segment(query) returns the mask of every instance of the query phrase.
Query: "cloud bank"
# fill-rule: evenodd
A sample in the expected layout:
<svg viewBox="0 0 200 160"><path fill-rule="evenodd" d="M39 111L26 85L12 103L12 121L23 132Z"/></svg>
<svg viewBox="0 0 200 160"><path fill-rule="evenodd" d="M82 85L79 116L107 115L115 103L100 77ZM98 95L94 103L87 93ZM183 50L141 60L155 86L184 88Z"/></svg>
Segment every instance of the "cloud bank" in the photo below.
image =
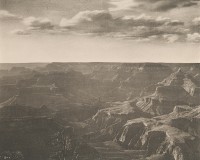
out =
<svg viewBox="0 0 200 160"><path fill-rule="evenodd" d="M183 41L184 38L186 38L189 30L190 29L186 28L184 22L163 17L153 17L142 14L138 16L131 16L113 17L110 12L98 10L96 11L88 11L80 12L76 15L70 19L63 18L60 23L60 27L70 31L72 30L78 32L91 33L101 35L105 35L114 37L118 37L129 38L141 41L153 41L157 40L158 41L162 40L171 43L178 41Z"/></svg>
<svg viewBox="0 0 200 160"><path fill-rule="evenodd" d="M96 10L92 11L83 11L78 13L70 19L63 18L58 25L53 24L52 21L46 18L42 18L28 17L23 19L23 23L27 28L24 30L14 30L12 33L19 35L26 35L31 34L32 30L47 31L54 31L52 32L45 32L53 34L59 33L60 34L70 32L72 31L76 33L87 34L91 34L101 36L108 36L117 38L130 39L141 42L165 42L169 43L180 42L186 42L199 43L200 25L200 17L194 18L189 25L184 23L183 21L178 20L165 17L153 17L142 14L138 16L126 16L116 17L112 15L109 11L101 10Z"/></svg>
<svg viewBox="0 0 200 160"><path fill-rule="evenodd" d="M200 42L200 34L198 33L194 33L192 34L188 34L187 36L187 40L191 42L195 42L194 43L196 42Z"/></svg>
<svg viewBox="0 0 200 160"><path fill-rule="evenodd" d="M180 8L189 7L193 6L198 5L199 0L111 0L110 3L112 6L110 9L110 11L125 10L136 9L136 8L148 10L155 11L165 11L176 8Z"/></svg>
<svg viewBox="0 0 200 160"><path fill-rule="evenodd" d="M82 30L90 32L108 32L125 31L129 30L133 31L134 26L135 27L140 27L142 26L143 28L148 27L162 27L160 26L167 27L172 27L183 26L184 22L176 20L172 20L168 18L159 17L155 18L142 14L139 16L128 16L118 17L116 18L112 16L109 12L101 10L97 10L95 11L86 11L80 12L76 15L70 19L67 19L63 18L60 23L60 27L77 30Z"/></svg>
<svg viewBox="0 0 200 160"><path fill-rule="evenodd" d="M38 18L32 17L28 17L29 18L25 18L23 21L23 23L27 26L31 28L29 29L42 29L40 30L47 29L52 29L54 27L52 23L49 19L45 18Z"/></svg>

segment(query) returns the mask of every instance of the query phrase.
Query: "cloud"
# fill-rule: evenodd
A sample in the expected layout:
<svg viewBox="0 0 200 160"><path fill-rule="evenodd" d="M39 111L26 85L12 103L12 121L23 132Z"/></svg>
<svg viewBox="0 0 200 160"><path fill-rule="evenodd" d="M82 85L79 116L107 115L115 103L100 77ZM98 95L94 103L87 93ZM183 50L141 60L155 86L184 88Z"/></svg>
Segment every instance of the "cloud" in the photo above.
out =
<svg viewBox="0 0 200 160"><path fill-rule="evenodd" d="M31 33L26 30L18 29L16 29L12 31L11 30L11 34L22 35L29 35Z"/></svg>
<svg viewBox="0 0 200 160"><path fill-rule="evenodd" d="M193 22L194 25L200 26L200 17L195 17L197 18L194 18L192 22Z"/></svg>
<svg viewBox="0 0 200 160"><path fill-rule="evenodd" d="M193 33L191 34L187 34L187 40L190 42L196 42L194 43L200 42L200 34L198 33Z"/></svg>
<svg viewBox="0 0 200 160"><path fill-rule="evenodd" d="M63 18L60 23L60 27L65 28L77 30L82 30L90 32L107 32L111 30L109 29L114 29L114 28L113 24L116 22L113 21L116 21L109 12L101 10L97 10L93 11L86 11L80 12L76 15L70 19L67 19Z"/></svg>
<svg viewBox="0 0 200 160"><path fill-rule="evenodd" d="M112 6L110 9L110 11L123 10L127 10L134 9L134 10L138 8L141 9L147 9L153 11L166 11L175 8L191 7L192 6L198 5L198 1L200 0L111 0L110 3Z"/></svg>
<svg viewBox="0 0 200 160"><path fill-rule="evenodd" d="M42 18L28 17L29 18L25 18L23 21L24 24L30 28L28 29L42 29L40 30L47 29L52 29L54 27L51 21L47 18Z"/></svg>
<svg viewBox="0 0 200 160"><path fill-rule="evenodd" d="M102 21L100 20L105 21L107 18L107 20L111 20L113 19L111 14L109 12L102 10L96 10L94 11L84 11L80 12L73 17L71 17L73 18L69 20L63 19L65 20L62 20L60 25L64 27L67 26L73 26L79 23L90 22L95 20Z"/></svg>
<svg viewBox="0 0 200 160"><path fill-rule="evenodd" d="M163 35L163 38L167 40L169 43L173 43L179 40L179 35L173 34L165 34L167 35Z"/></svg>
<svg viewBox="0 0 200 160"><path fill-rule="evenodd" d="M109 8L110 11L114 11L125 10L131 10L133 6L134 7L138 7L140 5L138 3L133 0L110 0L110 4L112 4L112 7Z"/></svg>
<svg viewBox="0 0 200 160"><path fill-rule="evenodd" d="M45 18L41 18L29 17L24 19L23 22L27 27L25 30L16 30L12 31L13 34L24 35L32 34L33 30L40 31L45 31L45 33L54 34L74 33L84 35L89 35L106 36L127 39L131 39L138 42L152 42L154 41L171 43L188 41L189 42L199 42L199 33L193 28L199 28L200 18L198 17L192 20L190 25L186 24L182 21L165 17L154 17L143 14L136 16L134 15L117 17L112 15L109 11L101 10L97 10L93 11L84 11L80 12L70 19L62 18L58 26L52 24L51 20Z"/></svg>
<svg viewBox="0 0 200 160"><path fill-rule="evenodd" d="M0 10L0 20L17 20L21 19L21 17L13 14L9 12L6 10Z"/></svg>
<svg viewBox="0 0 200 160"><path fill-rule="evenodd" d="M26 17L28 18L24 18L22 22L23 22L23 24L27 27L24 29L16 29L10 32L11 34L20 35L29 35L33 33L33 32L36 33L36 31L45 31L45 32L50 34L54 34L53 32L53 28L54 26L50 20L46 18L40 18L30 17ZM57 33L59 32L58 30Z"/></svg>
<svg viewBox="0 0 200 160"><path fill-rule="evenodd" d="M60 23L60 27L69 30L67 31L72 31L84 33L89 33L114 37L121 38L119 37L126 38L130 38L137 41L146 41L144 42L153 41L163 41L171 43L179 41L183 41L183 40L190 31L187 27L186 29L184 22L164 17L153 17L142 14L138 16L130 16L116 17L112 16L110 12L106 11L97 10L95 11L86 11L80 12L76 15L70 19L63 18Z"/></svg>
<svg viewBox="0 0 200 160"><path fill-rule="evenodd" d="M160 17L154 18L150 16L146 16L145 14L142 14L138 16L126 16L122 18L123 22L124 24L124 22L131 26L147 26L151 27L166 26L180 26L184 25L184 22L177 20L171 20L170 18Z"/></svg>
<svg viewBox="0 0 200 160"><path fill-rule="evenodd" d="M162 27L160 26L167 27L175 27L184 25L184 22L183 22L176 20L172 20L168 18L159 17L155 18L143 14L139 16L132 16L116 17L118 18L113 17L110 13L106 11L97 10L95 11L86 11L80 12L76 15L70 19L67 19L63 18L60 23L60 27L65 28L72 30L80 30L85 32L96 33L101 33L127 31L131 31L135 30L132 28L140 26L145 27Z"/></svg>
<svg viewBox="0 0 200 160"><path fill-rule="evenodd" d="M194 32L199 33L200 33L200 17L197 17L193 19L191 25L190 23L190 28L191 32L196 33Z"/></svg>

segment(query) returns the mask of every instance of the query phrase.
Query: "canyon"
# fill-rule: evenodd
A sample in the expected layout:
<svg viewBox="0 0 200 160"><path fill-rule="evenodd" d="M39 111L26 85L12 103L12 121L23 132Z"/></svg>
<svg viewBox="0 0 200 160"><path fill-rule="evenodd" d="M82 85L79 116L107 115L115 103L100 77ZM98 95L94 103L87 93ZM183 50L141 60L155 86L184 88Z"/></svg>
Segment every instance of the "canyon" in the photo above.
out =
<svg viewBox="0 0 200 160"><path fill-rule="evenodd" d="M55 63L35 64L0 64L0 160L113 160L199 160L200 154L200 64L140 63Z"/></svg>

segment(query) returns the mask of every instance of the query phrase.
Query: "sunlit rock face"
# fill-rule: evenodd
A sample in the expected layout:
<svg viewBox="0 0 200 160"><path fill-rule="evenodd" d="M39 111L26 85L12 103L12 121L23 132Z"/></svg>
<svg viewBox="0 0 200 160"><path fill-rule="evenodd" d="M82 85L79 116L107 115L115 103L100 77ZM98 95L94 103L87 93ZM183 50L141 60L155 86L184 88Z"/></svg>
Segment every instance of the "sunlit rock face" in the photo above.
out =
<svg viewBox="0 0 200 160"><path fill-rule="evenodd" d="M121 145L127 148L136 149L142 149L146 150L149 157L157 154L160 155L165 155L165 159L169 158L170 159L182 160L187 159L192 159L197 160L200 154L199 151L199 134L200 130L199 125L200 124L199 117L199 107L192 109L188 107L186 109L177 111L178 106L174 111L168 115L161 116L150 119L148 118L141 118L130 120L124 125L119 133L116 138L116 141Z"/></svg>
<svg viewBox="0 0 200 160"><path fill-rule="evenodd" d="M180 69L177 70L177 71L173 73L168 77L161 82L158 83L155 88L155 92L152 94L148 96L146 96L142 98L138 101L137 106L143 111L155 116L156 115L160 115L167 114L173 111L175 105L189 105L194 106L200 104L199 98L198 91L199 82L191 75L189 75L185 73Z"/></svg>
<svg viewBox="0 0 200 160"><path fill-rule="evenodd" d="M127 102L117 102L109 104L110 107L100 110L94 115L90 122L94 127L102 133L102 135L108 136L108 139L114 139L115 136L117 136L118 132L120 129L127 121L128 120L135 118L142 117L150 117L150 115L143 112L137 109L137 108L135 105L135 101L133 102L125 101Z"/></svg>

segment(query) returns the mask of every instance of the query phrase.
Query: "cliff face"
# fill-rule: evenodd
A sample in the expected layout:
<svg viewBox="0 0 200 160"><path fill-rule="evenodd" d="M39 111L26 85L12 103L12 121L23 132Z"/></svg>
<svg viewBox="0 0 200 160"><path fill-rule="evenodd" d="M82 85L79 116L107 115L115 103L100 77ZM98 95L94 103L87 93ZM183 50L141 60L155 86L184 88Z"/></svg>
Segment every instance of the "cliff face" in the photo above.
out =
<svg viewBox="0 0 200 160"><path fill-rule="evenodd" d="M140 99L137 103L138 108L139 108L143 111L155 116L156 115L160 115L167 114L173 111L175 105L189 105L192 97L181 87L177 86L159 86L161 87L157 87L155 92L154 94ZM194 105L196 105L195 102Z"/></svg>
<svg viewBox="0 0 200 160"><path fill-rule="evenodd" d="M198 93L198 89L199 83L194 77L185 73L180 69L179 70L173 73L168 77L161 82L157 84L155 91L153 94L146 96L142 98L138 101L137 106L143 111L155 116L156 115L160 115L167 114L173 111L175 105L188 105L195 106L200 104L200 98ZM196 91L196 94L193 93Z"/></svg>
<svg viewBox="0 0 200 160"><path fill-rule="evenodd" d="M175 106L173 111L171 113L160 116L150 117L142 112L136 109L128 103L118 103L113 106L99 111L93 118L89 125L93 128L96 132L88 134L85 138L94 141L104 141L113 140L117 143L124 148L130 150L143 151L147 152L145 156L147 160L151 159L176 160L197 160L200 155L200 145L199 147L200 139L200 114L200 107L179 106Z"/></svg>
<svg viewBox="0 0 200 160"><path fill-rule="evenodd" d="M121 145L127 148L132 149L142 149L147 150L148 155L146 156L151 156L155 154L165 155L171 159L179 160L192 159L196 160L200 156L199 135L200 130L199 126L200 122L198 116L199 118L199 106L197 109L193 109L190 111L182 111L177 113L177 109L173 111L170 116L164 117L162 116L151 119L147 119L142 118L130 120L126 123L116 137L116 141ZM197 115L193 115L195 111Z"/></svg>
<svg viewBox="0 0 200 160"><path fill-rule="evenodd" d="M131 150L139 150L146 151L146 159L149 160L159 159L168 160L197 160L200 155L200 145L199 147L200 139L200 128L199 111L200 107L198 106L199 102L198 97L191 94L185 87L185 83L189 80L197 85L198 83L191 77L187 75L180 70L178 70L165 80L158 84L153 94L140 98L133 100L135 101L125 102L111 103L104 109L99 110L96 115L92 119L90 125L95 126L98 132L90 136L94 139L104 141L109 140L113 140L126 149ZM191 89L193 86L188 85Z"/></svg>
<svg viewBox="0 0 200 160"><path fill-rule="evenodd" d="M200 114L200 96L199 65L157 64L148 64L92 63L84 64L74 63L52 63L44 67L35 69L25 70L22 68L15 68L7 73L16 72L13 76L0 78L0 99L0 160L3 155L20 156L27 160L68 159L88 159L93 160L103 158L98 154L103 153L106 159L110 160L117 159L129 160L142 158L146 160L197 160L200 156L199 152L200 150Z"/></svg>
<svg viewBox="0 0 200 160"><path fill-rule="evenodd" d="M99 110L93 117L90 121L90 125L97 131L101 133L100 135L96 137L97 139L97 137L103 140L109 140L115 138L118 133L118 132L121 128L127 121L128 120L135 118L144 117L150 117L150 115L143 112L136 108L135 101L131 102L127 101L125 102L117 102L109 104L110 107L103 109Z"/></svg>

